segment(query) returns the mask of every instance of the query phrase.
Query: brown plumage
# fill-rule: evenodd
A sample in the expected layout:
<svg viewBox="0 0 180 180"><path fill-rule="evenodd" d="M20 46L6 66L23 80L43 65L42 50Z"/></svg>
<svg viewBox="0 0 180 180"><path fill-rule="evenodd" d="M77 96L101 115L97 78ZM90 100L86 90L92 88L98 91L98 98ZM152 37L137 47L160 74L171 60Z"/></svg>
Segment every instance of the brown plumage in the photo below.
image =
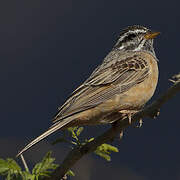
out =
<svg viewBox="0 0 180 180"><path fill-rule="evenodd" d="M53 120L53 124L48 130L25 147L18 155L21 154L35 144L59 129L74 126L93 125L111 123L116 121L116 116L119 120L119 117L132 113L141 109L144 104L151 98L154 93L158 79L158 70L157 61L153 47L153 38L160 33L152 33L149 29L141 26L132 26L124 30L123 30L116 44L111 52L106 57L101 65L97 67L88 79L74 91L64 104L64 105L59 108L57 113Z"/></svg>

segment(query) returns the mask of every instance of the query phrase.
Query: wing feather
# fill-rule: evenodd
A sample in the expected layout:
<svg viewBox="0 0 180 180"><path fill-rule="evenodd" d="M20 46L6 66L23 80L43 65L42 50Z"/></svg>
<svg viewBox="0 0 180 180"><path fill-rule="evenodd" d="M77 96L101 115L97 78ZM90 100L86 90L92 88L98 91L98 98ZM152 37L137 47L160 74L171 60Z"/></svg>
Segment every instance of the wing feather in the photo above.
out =
<svg viewBox="0 0 180 180"><path fill-rule="evenodd" d="M69 98L62 107L60 107L58 112L54 118L54 122L56 122L72 115L88 109L96 106L104 102L109 99L114 95L122 93L126 91L135 85L143 81L148 76L149 72L149 68L147 64L146 60L141 57L138 57L138 55L134 55L121 60L112 62L108 64L104 67L103 65L98 67L86 81L73 92Z"/></svg>

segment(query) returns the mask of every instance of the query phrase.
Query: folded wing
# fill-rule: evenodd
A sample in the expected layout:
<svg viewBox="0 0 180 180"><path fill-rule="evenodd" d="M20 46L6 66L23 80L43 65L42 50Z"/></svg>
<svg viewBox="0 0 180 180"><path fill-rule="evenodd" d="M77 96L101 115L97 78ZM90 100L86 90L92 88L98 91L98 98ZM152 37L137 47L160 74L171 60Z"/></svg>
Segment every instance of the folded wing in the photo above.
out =
<svg viewBox="0 0 180 180"><path fill-rule="evenodd" d="M102 103L111 98L115 95L127 91L133 86L143 81L147 77L149 72L149 68L147 64L145 59L138 57L138 55L134 55L113 63L109 63L106 67L99 66L92 74L84 83L73 92L69 98L62 107L60 107L58 112L54 118L54 123L55 123L75 114L94 107Z"/></svg>

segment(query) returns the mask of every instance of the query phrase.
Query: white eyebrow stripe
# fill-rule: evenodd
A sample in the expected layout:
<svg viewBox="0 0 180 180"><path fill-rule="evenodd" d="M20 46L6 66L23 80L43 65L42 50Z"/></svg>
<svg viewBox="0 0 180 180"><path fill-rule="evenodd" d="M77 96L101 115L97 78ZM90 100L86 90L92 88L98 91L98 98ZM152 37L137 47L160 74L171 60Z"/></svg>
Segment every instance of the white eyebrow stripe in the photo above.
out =
<svg viewBox="0 0 180 180"><path fill-rule="evenodd" d="M135 29L137 30L130 30L123 35L119 40L119 43L121 41L130 34L134 33L138 34L139 33L145 33L149 30L139 29Z"/></svg>
<svg viewBox="0 0 180 180"><path fill-rule="evenodd" d="M137 29L135 30L131 31L133 30L128 31L129 35L131 33L135 33L133 32L138 33L140 32L143 33L147 32L147 30L141 29ZM130 32L130 33L129 34L129 32Z"/></svg>

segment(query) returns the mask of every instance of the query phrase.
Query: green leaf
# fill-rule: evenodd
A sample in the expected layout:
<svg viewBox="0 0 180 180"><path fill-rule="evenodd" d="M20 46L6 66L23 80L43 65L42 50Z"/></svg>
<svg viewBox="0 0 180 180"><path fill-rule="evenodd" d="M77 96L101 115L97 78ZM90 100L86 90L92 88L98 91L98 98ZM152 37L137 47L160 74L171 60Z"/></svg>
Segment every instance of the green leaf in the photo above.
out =
<svg viewBox="0 0 180 180"><path fill-rule="evenodd" d="M35 176L30 173L26 171L23 171L21 174L23 180L34 180Z"/></svg>
<svg viewBox="0 0 180 180"><path fill-rule="evenodd" d="M119 152L118 148L109 144L103 144L103 148L107 151Z"/></svg>
<svg viewBox="0 0 180 180"><path fill-rule="evenodd" d="M68 128L68 130L71 134L72 138L77 142L72 141L70 142L74 142L71 144L77 144L79 146L83 144L79 141L78 137L83 130L83 127L78 127L80 128L76 127L70 127L72 128Z"/></svg>
<svg viewBox="0 0 180 180"><path fill-rule="evenodd" d="M43 158L42 162L36 164L32 171L32 174L35 175L35 179L38 179L38 177L43 176L49 176L51 174L52 170L56 169L58 166L59 165L52 163L56 160L55 159L51 157L52 152L48 152L44 158Z"/></svg>
<svg viewBox="0 0 180 180"><path fill-rule="evenodd" d="M8 157L7 162L9 165L9 167L16 171L21 171L21 167L17 164L15 160L9 158Z"/></svg>
<svg viewBox="0 0 180 180"><path fill-rule="evenodd" d="M0 159L0 174L5 173L7 170L8 172L9 167L6 161L2 159Z"/></svg>
<svg viewBox="0 0 180 180"><path fill-rule="evenodd" d="M94 138L90 138L90 139L86 141L89 142L90 142L94 140Z"/></svg>
<svg viewBox="0 0 180 180"><path fill-rule="evenodd" d="M78 129L77 125L76 127L69 127L67 130L71 133Z"/></svg>
<svg viewBox="0 0 180 180"><path fill-rule="evenodd" d="M71 135L75 140L77 137L75 131L76 129L77 131L78 127L70 127L69 129L68 127L68 131L72 134Z"/></svg>
<svg viewBox="0 0 180 180"><path fill-rule="evenodd" d="M77 136L79 136L84 129L83 127L79 127L76 132Z"/></svg>
<svg viewBox="0 0 180 180"><path fill-rule="evenodd" d="M52 172L52 171L58 167L58 165L53 163L55 159L51 157L52 152L48 152L45 156L41 162L36 164L32 171L32 175L31 173L26 171L22 171L19 165L12 159L8 159L6 160L0 159L0 176L2 176L6 178L6 180L39 180L46 176L49 176Z"/></svg>
<svg viewBox="0 0 180 180"><path fill-rule="evenodd" d="M98 150L94 151L94 153L98 155L108 161L111 161L111 158L108 154Z"/></svg>
<svg viewBox="0 0 180 180"><path fill-rule="evenodd" d="M69 171L65 174L71 176L75 176L75 173L71 170L67 170Z"/></svg>
<svg viewBox="0 0 180 180"><path fill-rule="evenodd" d="M94 152L95 154L100 156L101 157L102 157L108 161L112 160L111 159L110 155L112 151L113 152L118 152L118 148L116 148L116 147L109 144L103 144L98 147L97 148Z"/></svg>
<svg viewBox="0 0 180 180"><path fill-rule="evenodd" d="M5 160L1 159L0 160L0 175L6 177L6 180L11 180L15 178L20 176L21 172L21 169L19 165L12 159L9 158Z"/></svg>

